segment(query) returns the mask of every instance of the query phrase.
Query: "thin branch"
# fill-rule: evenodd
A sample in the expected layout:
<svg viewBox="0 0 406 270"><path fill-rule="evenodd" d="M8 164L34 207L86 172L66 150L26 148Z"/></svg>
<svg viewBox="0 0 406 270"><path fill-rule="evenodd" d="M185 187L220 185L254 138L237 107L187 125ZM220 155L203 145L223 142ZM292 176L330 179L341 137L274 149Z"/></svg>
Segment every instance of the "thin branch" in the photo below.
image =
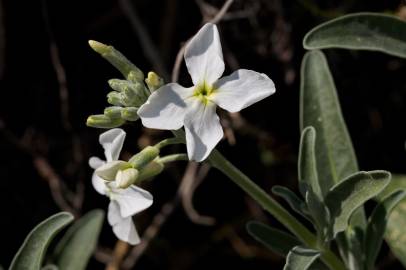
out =
<svg viewBox="0 0 406 270"><path fill-rule="evenodd" d="M122 11L125 15L129 21L135 33L139 39L142 48L147 58L154 67L157 72L161 76L166 80L168 80L169 76L168 72L165 67L164 63L162 63L161 58L159 51L153 42L146 29L144 25L141 21L138 15L133 6L129 0L120 0L119 3Z"/></svg>

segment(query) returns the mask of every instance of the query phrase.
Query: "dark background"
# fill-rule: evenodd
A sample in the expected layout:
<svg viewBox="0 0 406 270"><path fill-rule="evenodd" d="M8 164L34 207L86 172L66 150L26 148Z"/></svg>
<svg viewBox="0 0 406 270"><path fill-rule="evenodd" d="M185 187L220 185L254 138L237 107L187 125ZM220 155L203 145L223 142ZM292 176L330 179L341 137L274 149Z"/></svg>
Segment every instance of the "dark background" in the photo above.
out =
<svg viewBox="0 0 406 270"><path fill-rule="evenodd" d="M7 266L28 232L40 221L61 210L72 210L79 216L94 208L106 209L109 200L94 191L90 182L92 171L86 163L90 156L103 154L97 139L102 130L86 127L86 116L102 112L106 105L107 79L122 77L113 67L89 48L87 41L92 39L113 45L145 72L150 70L170 75L179 47L198 30L204 19L211 19L224 2L219 0L195 1L187 0L87 1L34 1L2 0L0 24L0 83L1 95L0 118L0 237L2 246L0 265ZM269 98L243 111L237 120L220 111L228 135L218 148L234 163L268 191L274 183L296 188L296 164L299 135L298 123L299 69L303 54L302 39L306 32L319 23L346 13L362 11L388 12L400 16L405 13L402 1L248 0L235 0L219 26L227 69L226 74L241 67L251 69L268 74L276 84L277 92ZM245 222L255 219L279 226L229 180L212 169L194 194L193 203L199 213L216 218L215 226L206 226L193 223L178 202L173 201L186 164L180 163L173 166L145 186L154 196L154 205L136 218L138 231L142 234L166 202L174 208L137 262L136 269L205 269L222 265L235 269L282 269L283 260L264 249L246 234ZM406 173L405 138L406 65L404 60L379 53L338 50L330 50L326 52L334 77L343 111L362 170L384 169L397 173ZM147 131L138 122L123 127L128 133L123 155L133 154L147 142L156 142L170 133ZM103 269L117 241L106 221L99 242L99 248L88 269ZM130 3L156 48L153 52L160 62L151 62L141 44L144 37L138 35L125 12L124 3ZM381 258L387 268L397 266L384 248ZM183 64L180 73L180 84L191 85L189 76Z"/></svg>

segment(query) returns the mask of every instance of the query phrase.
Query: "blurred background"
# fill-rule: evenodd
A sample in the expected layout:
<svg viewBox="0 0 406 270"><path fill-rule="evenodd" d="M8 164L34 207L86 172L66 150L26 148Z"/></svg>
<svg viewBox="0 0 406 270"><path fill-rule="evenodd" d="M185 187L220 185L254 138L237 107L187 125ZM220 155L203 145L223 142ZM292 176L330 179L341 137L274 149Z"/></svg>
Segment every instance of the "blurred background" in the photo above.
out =
<svg viewBox="0 0 406 270"><path fill-rule="evenodd" d="M107 104L108 79L121 77L118 71L89 48L87 41L91 39L112 45L146 73L152 69L171 82L175 59L183 43L196 33L202 23L213 19L226 1L222 0L163 0L37 1L1 0L0 5L0 84L1 94L0 119L0 237L3 246L0 258L0 265L7 266L29 231L43 219L61 210L72 212L78 217L95 208L107 209L108 199L95 192L91 184L92 171L88 166L88 157L104 155L97 138L103 130L86 127L85 122L88 115L102 113ZM299 133L299 70L303 54L302 39L306 32L319 23L347 13L363 11L385 12L406 18L404 1L262 0L234 0L218 23L223 47L227 75L240 67L266 73L276 83L277 93L238 114L220 113L226 136L217 148L268 192L275 183L296 189ZM154 206L136 216L137 229L145 238L142 244L134 248L118 243L109 225L105 222L96 252L89 265L89 269L133 269L204 269L221 265L234 269L282 269L283 259L269 252L247 234L245 227L247 221L258 220L281 227L227 178L208 166L181 162L171 165L160 175L144 186L154 195ZM406 173L405 139L406 87L406 64L404 60L379 53L338 50L326 51L337 88L343 112L362 170L383 169L398 173ZM139 121L123 126L128 134L122 154L127 158L146 145L164 139L169 133L143 129ZM394 269L398 265L385 247L381 255L381 269ZM179 82L184 86L192 85L183 62L179 70ZM168 152L186 150L173 148Z"/></svg>

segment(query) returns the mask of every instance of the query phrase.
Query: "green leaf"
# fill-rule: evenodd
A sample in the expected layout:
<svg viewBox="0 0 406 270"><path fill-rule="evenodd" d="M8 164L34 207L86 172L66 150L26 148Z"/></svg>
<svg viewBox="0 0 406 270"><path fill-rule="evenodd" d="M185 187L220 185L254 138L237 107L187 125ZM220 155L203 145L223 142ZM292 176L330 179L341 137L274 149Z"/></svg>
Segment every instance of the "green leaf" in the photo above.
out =
<svg viewBox="0 0 406 270"><path fill-rule="evenodd" d="M272 187L272 192L276 195L284 199L294 211L301 215L307 219L309 219L310 218L306 215L307 213L306 205L303 200L300 199L294 192L287 188L283 186L276 185Z"/></svg>
<svg viewBox="0 0 406 270"><path fill-rule="evenodd" d="M387 223L385 235L385 239L393 253L400 261L406 269L406 237L403 236L406 235L406 199L404 199L396 205L389 216ZM392 191L401 190L406 190L406 175L393 175L391 183L387 187L383 192L386 194Z"/></svg>
<svg viewBox="0 0 406 270"><path fill-rule="evenodd" d="M87 264L96 247L99 235L104 219L104 210L97 209L89 212L72 225L57 245L54 251L54 258L60 270L77 270L86 269Z"/></svg>
<svg viewBox="0 0 406 270"><path fill-rule="evenodd" d="M286 270L305 270L310 269L311 265L315 262L320 255L320 251L314 250L299 246L295 246L288 254L286 259L286 263L283 269Z"/></svg>
<svg viewBox="0 0 406 270"><path fill-rule="evenodd" d="M320 199L313 191L309 189L306 194L306 203L309 211L314 221L313 224L317 231L317 235L320 241L324 241L326 242L330 240L328 234L329 232L328 227L329 229L330 214L329 210L326 206Z"/></svg>
<svg viewBox="0 0 406 270"><path fill-rule="evenodd" d="M42 270L59 270L59 269L56 265L52 264L49 264L45 265L45 266L40 269Z"/></svg>
<svg viewBox="0 0 406 270"><path fill-rule="evenodd" d="M65 212L61 212L50 217L39 224L29 233L24 242L13 259L9 269L12 270L18 270L22 269L27 270L37 270L41 268L41 264L44 256L46 252L48 246L55 235L67 225L73 221L73 216L69 213Z"/></svg>
<svg viewBox="0 0 406 270"><path fill-rule="evenodd" d="M368 221L366 236L364 240L364 247L366 259L366 263L367 269L373 270L375 261L379 252L381 248L382 242L386 227L388 218L393 209L406 195L406 191L396 191L390 195L377 205Z"/></svg>
<svg viewBox="0 0 406 270"><path fill-rule="evenodd" d="M247 231L252 237L272 251L282 256L286 256L292 248L302 243L299 240L293 236L280 230L271 227L267 225L260 222L255 221L251 221L247 223Z"/></svg>
<svg viewBox="0 0 406 270"><path fill-rule="evenodd" d="M331 226L333 237L347 228L349 220L351 216L357 208L361 207L364 203L381 192L390 181L390 173L383 171L372 171L370 172L359 172L350 176L333 187L327 195L325 199L325 203L330 211L332 221Z"/></svg>
<svg viewBox="0 0 406 270"><path fill-rule="evenodd" d="M317 135L315 139L316 159L318 177L322 193L325 197L331 187L350 175L358 171L358 166L352 144L341 111L334 82L325 57L321 51L312 51L305 54L302 64L301 75L300 120L302 132L308 126L313 126Z"/></svg>
<svg viewBox="0 0 406 270"><path fill-rule="evenodd" d="M402 20L396 17L377 13L371 13L365 12L346 15L329 21L318 26L309 31L304 38L303 43L304 48L310 50L315 49L340 48L358 50L370 50L383 52L387 54L406 58L406 23Z"/></svg>
<svg viewBox="0 0 406 270"><path fill-rule="evenodd" d="M316 132L314 128L308 125L302 132L300 143L299 157L298 166L299 177L299 181L306 183L307 187L312 189L313 193L319 198L322 199L323 197L318 179L316 162L315 149L316 136Z"/></svg>

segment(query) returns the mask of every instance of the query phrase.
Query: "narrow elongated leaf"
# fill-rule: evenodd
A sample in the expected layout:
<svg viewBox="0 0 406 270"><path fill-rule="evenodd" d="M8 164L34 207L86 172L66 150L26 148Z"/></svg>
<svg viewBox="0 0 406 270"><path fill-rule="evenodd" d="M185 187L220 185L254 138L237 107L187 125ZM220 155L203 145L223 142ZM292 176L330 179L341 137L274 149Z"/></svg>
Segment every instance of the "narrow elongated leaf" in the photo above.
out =
<svg viewBox="0 0 406 270"><path fill-rule="evenodd" d="M99 235L104 219L104 211L99 209L89 212L73 224L66 233L55 248L54 254L56 263L60 270L79 270L86 269L87 264L96 247Z"/></svg>
<svg viewBox="0 0 406 270"><path fill-rule="evenodd" d="M327 242L331 239L328 235L329 231L330 213L329 210L326 206L320 199L310 188L306 194L306 203L309 211L314 221L313 225L317 231L318 237L322 239Z"/></svg>
<svg viewBox="0 0 406 270"><path fill-rule="evenodd" d="M286 263L283 269L286 270L305 270L310 269L311 265L315 262L320 255L320 251L314 250L299 246L295 246L289 253L287 256Z"/></svg>
<svg viewBox="0 0 406 270"><path fill-rule="evenodd" d="M385 235L385 239L394 255L398 258L405 268L406 268L406 208L406 199L404 199L396 205L392 212L389 216L387 223ZM393 175L390 183L384 191L385 194L398 190L406 191L406 175Z"/></svg>
<svg viewBox="0 0 406 270"><path fill-rule="evenodd" d="M56 265L52 264L48 264L41 268L41 270L59 270L59 269Z"/></svg>
<svg viewBox="0 0 406 270"><path fill-rule="evenodd" d="M350 176L346 179L331 188L325 199L325 203L330 211L332 222L332 232L333 236L340 232L344 231L348 225L349 220L354 211L361 206L368 200L380 193L390 181L390 173L383 171L373 171L369 172L359 172Z"/></svg>
<svg viewBox="0 0 406 270"><path fill-rule="evenodd" d="M305 128L302 132L300 143L299 157L298 166L299 177L299 181L306 183L308 188L310 187L315 195L320 199L324 198L323 197L319 183L318 179L316 161L315 150L316 132L313 127L310 126Z"/></svg>
<svg viewBox="0 0 406 270"><path fill-rule="evenodd" d="M27 270L37 270L41 268L41 264L46 251L49 244L56 234L72 221L73 221L73 216L69 213L65 212L61 212L50 217L39 224L29 233L24 242L18 251L13 260L10 266L9 270L18 270L22 269Z"/></svg>
<svg viewBox="0 0 406 270"><path fill-rule="evenodd" d="M294 211L301 215L307 219L309 219L308 215L307 217L308 212L306 208L306 205L303 200L298 197L294 192L287 188L282 186L281 186L276 185L272 187L272 192L276 195L284 199Z"/></svg>
<svg viewBox="0 0 406 270"><path fill-rule="evenodd" d="M376 13L365 12L346 15L329 21L318 26L309 31L304 38L303 44L304 48L311 50L312 49L339 48L361 50L370 50L383 52L387 54L406 58L406 23L397 17Z"/></svg>
<svg viewBox="0 0 406 270"><path fill-rule="evenodd" d="M299 240L293 236L282 231L271 227L267 225L260 222L255 221L247 222L247 230L250 235L269 249L274 252L282 256L286 256L292 248L302 243Z"/></svg>
<svg viewBox="0 0 406 270"><path fill-rule="evenodd" d="M376 207L372 213L368 223L366 234L364 241L364 248L365 252L367 269L374 270L374 264L381 247L383 239L388 218L390 214L393 209L406 195L406 191L396 191L380 202Z"/></svg>
<svg viewBox="0 0 406 270"><path fill-rule="evenodd" d="M315 141L317 172L321 190L324 197L331 187L348 176L358 171L358 166L352 144L341 112L334 82L332 77L324 54L320 51L307 52L304 57L301 70L301 78L300 117L301 131L308 126L313 126L317 135Z"/></svg>

